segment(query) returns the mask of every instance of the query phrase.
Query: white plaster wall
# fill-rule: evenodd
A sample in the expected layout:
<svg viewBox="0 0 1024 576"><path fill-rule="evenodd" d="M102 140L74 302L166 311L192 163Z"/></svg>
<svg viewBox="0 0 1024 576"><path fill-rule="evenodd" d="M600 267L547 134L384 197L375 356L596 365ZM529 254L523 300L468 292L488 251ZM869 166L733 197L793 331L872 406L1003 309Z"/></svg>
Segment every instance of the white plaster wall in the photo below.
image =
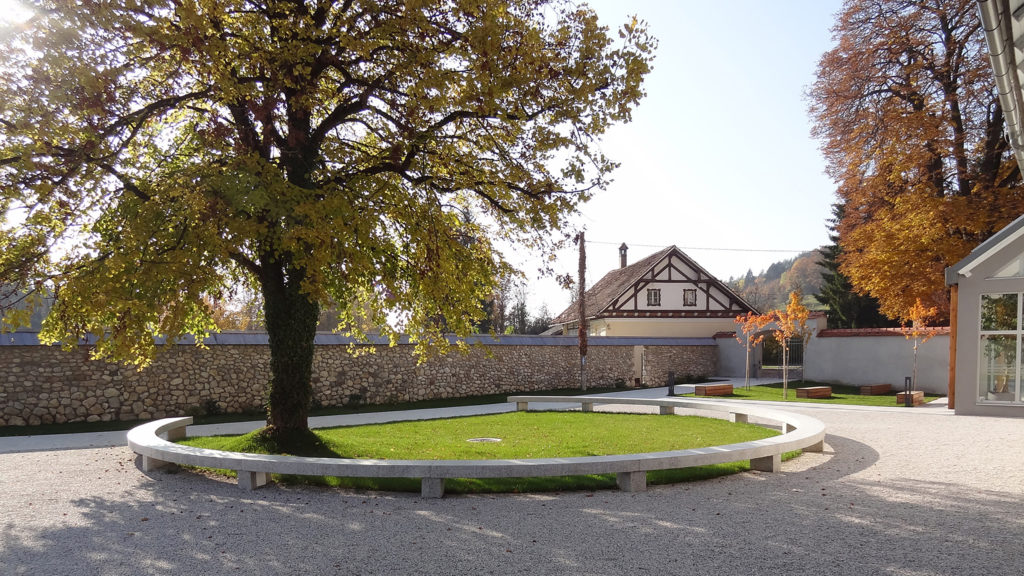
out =
<svg viewBox="0 0 1024 576"><path fill-rule="evenodd" d="M674 310L702 310L707 309L707 297L699 285L691 283L668 283L652 282L641 289L637 299L637 309L645 311ZM661 306L648 306L647 301L647 289L661 289ZM696 298L696 304L692 306L683 306L683 293L684 289L692 289L697 291ZM712 302L712 309L723 309L722 305Z"/></svg>
<svg viewBox="0 0 1024 576"><path fill-rule="evenodd" d="M719 337L715 339L718 346L718 376L734 378L745 376L745 372L746 352L744 346L738 342L735 338L729 337ZM751 350L752 356L755 351Z"/></svg>
<svg viewBox="0 0 1024 576"><path fill-rule="evenodd" d="M857 386L871 384L888 383L897 389L903 389L904 377L913 375L913 341L898 336L813 337L805 350L804 361L804 377L809 380ZM949 335L939 335L919 345L917 389L931 393L945 395L948 391L949 367Z"/></svg>
<svg viewBox="0 0 1024 576"><path fill-rule="evenodd" d="M736 324L732 318L717 319L699 318L688 318L684 319L668 318L630 319L611 318L604 320L604 324L597 326L595 321L591 328L592 333L604 330L603 336L615 337L632 336L657 338L662 337L712 337L718 332L735 330Z"/></svg>

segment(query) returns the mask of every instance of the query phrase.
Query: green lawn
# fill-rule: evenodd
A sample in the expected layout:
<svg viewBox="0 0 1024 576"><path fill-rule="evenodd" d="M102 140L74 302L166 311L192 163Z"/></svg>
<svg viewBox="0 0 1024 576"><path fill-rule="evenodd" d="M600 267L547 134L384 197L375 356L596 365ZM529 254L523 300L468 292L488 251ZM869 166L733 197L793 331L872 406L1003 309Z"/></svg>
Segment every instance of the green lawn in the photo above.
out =
<svg viewBox="0 0 1024 576"><path fill-rule="evenodd" d="M302 455L347 458L418 459L507 459L586 456L684 449L749 441L777 435L776 431L753 425L731 423L723 420L690 416L564 412L514 412L504 414L323 429L315 430ZM446 492L525 492L611 488L615 486L614 474L566 477L446 480ZM285 482L308 483L364 489L419 491L418 479L375 479L320 477L278 477L274 478ZM205 448L257 453L278 453L259 431L245 435L188 438L181 443ZM648 473L648 483L655 484L708 478L750 469L748 460L735 463ZM468 442L469 438L500 438L502 442Z"/></svg>
<svg viewBox="0 0 1024 576"><path fill-rule="evenodd" d="M796 381L789 383L788 399L783 399L783 387L781 382L757 386L751 386L750 390L735 386L733 395L720 397L723 398L773 401L800 402L894 407L899 406L896 401L896 390L887 395L863 396L859 394L859 387L828 384L810 381ZM820 385L827 385L832 387L832 397L828 399L818 399L796 398L796 388ZM924 398L926 403L942 396L930 395L926 393ZM685 394L680 396L693 397L693 394Z"/></svg>

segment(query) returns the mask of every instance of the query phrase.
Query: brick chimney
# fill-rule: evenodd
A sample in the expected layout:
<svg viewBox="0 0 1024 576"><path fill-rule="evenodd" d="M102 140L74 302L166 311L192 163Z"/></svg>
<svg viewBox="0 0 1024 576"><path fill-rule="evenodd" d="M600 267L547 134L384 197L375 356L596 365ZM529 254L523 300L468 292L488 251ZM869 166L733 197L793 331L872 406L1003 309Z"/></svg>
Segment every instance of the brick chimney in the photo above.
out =
<svg viewBox="0 0 1024 576"><path fill-rule="evenodd" d="M624 268L627 267L627 254L628 248L626 244L623 242L619 248L620 264L620 268Z"/></svg>

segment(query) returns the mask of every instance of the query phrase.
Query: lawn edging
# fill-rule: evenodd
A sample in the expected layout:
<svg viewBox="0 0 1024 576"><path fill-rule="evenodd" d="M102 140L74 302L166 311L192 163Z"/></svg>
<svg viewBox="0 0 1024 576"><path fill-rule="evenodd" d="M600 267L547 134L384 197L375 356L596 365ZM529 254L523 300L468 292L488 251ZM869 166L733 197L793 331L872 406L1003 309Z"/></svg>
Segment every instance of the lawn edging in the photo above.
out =
<svg viewBox="0 0 1024 576"><path fill-rule="evenodd" d="M600 404L659 406L662 414L671 414L678 408L729 414L733 421L746 422L751 416L775 422L782 426L784 434L765 439L720 446L647 453L581 457L504 460L399 460L324 458L241 453L192 447L172 442L186 436L186 427L192 423L192 417L168 418L143 424L128 431L128 447L142 457L142 470L148 472L172 463L184 465L236 470L240 487L251 490L267 483L271 474L390 478L420 478L422 497L442 498L445 478L485 478L555 476L587 474L616 474L618 487L625 491L642 491L646 489L646 472L749 460L752 469L769 472L780 470L782 454L793 450L822 451L825 432L824 423L812 417L769 408L675 398L634 398L587 396L510 396L508 400L516 403L519 410L526 410L530 403L578 403L585 412Z"/></svg>

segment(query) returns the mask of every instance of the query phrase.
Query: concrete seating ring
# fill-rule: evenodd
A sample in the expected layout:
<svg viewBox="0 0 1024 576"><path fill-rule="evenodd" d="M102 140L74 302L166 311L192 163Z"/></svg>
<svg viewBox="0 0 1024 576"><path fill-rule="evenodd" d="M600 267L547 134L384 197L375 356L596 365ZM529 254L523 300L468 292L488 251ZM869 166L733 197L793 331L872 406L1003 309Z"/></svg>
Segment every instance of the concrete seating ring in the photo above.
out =
<svg viewBox="0 0 1024 576"><path fill-rule="evenodd" d="M661 414L672 414L678 409L725 413L735 422L746 422L751 416L780 424L783 434L760 440L719 446L659 452L580 457L509 460L395 460L326 458L238 453L192 447L172 442L185 436L191 417L161 419L138 426L128 432L128 446L142 457L142 470L149 471L172 463L237 471L239 487L251 490L267 483L271 474L390 478L420 478L422 497L443 497L445 478L485 478L555 476L587 474L616 474L619 488L628 491L646 490L646 472L749 460L752 469L769 472L779 471L783 452L798 450L820 452L823 448L825 425L815 418L760 406L681 398L632 398L589 396L511 396L507 400L516 403L518 410L527 410L530 404L557 403L578 403L585 412L600 404L658 406Z"/></svg>

